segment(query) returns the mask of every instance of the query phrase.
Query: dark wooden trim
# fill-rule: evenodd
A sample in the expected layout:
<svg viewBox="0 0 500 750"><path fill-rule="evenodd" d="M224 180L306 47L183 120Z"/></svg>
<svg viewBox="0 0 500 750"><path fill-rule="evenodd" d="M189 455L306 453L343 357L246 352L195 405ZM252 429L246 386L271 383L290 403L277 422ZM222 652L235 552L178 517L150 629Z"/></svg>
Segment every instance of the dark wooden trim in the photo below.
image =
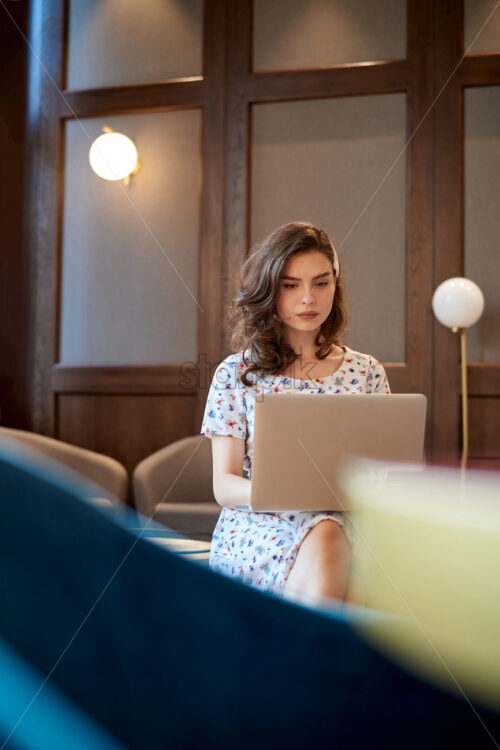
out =
<svg viewBox="0 0 500 750"><path fill-rule="evenodd" d="M434 107L435 142L434 159L434 204L435 216L434 239L435 243L434 266L434 289L447 278L463 275L463 121L462 88L457 74L452 75L461 57L463 27L462 4L451 0L443 0L435 5L435 94L439 96ZM433 319L433 398L434 404L432 454L434 461L459 462L460 419L459 382L459 339L449 330Z"/></svg>
<svg viewBox="0 0 500 750"><path fill-rule="evenodd" d="M59 165L58 174L57 201L57 223L56 246L55 279L55 285L54 340L53 363L59 362L60 356L61 314L62 290L63 236L64 207L65 163L65 154L66 134L64 121L58 120L58 161Z"/></svg>
<svg viewBox="0 0 500 750"><path fill-rule="evenodd" d="M65 119L82 118L100 115L122 114L138 111L144 113L170 109L177 109L201 107L204 100L204 79L199 77L182 79L175 79L163 82L85 90L66 90L61 93L59 101L59 117Z"/></svg>
<svg viewBox="0 0 500 750"><path fill-rule="evenodd" d="M220 291L224 274L223 249L224 211L225 117L226 0L213 0L205 4L203 43L203 66L204 84L202 148L201 170L202 176L199 271L198 295L200 308L198 312L198 350L209 362L219 362L224 358L223 349L223 298ZM196 418L201 424L209 383L197 391Z"/></svg>
<svg viewBox="0 0 500 750"><path fill-rule="evenodd" d="M462 62L459 69L459 75L460 81L463 86L471 86L500 85L500 53L494 53L480 55L466 56Z"/></svg>
<svg viewBox="0 0 500 750"><path fill-rule="evenodd" d="M498 472L500 469L500 458L487 458L469 457L467 464L467 468L470 470L481 471L487 471L489 472L494 471Z"/></svg>
<svg viewBox="0 0 500 750"><path fill-rule="evenodd" d="M2 246L0 262L0 336L2 356L0 362L0 424L25 429L30 429L31 413L30 397L26 373L31 331L28 322L28 308L31 302L27 283L29 255L23 245L22 227L24 211L25 189L25 158L26 106L27 94L26 79L29 50L25 41L29 19L28 2L2 3L0 10L0 145L2 180L0 186L0 223L2 234Z"/></svg>
<svg viewBox="0 0 500 750"><path fill-rule="evenodd" d="M432 319L431 302L433 289L432 267L433 249L433 122L432 113L433 91L433 30L429 20L432 15L432 0L408 0L408 60L411 67L411 86L408 97L406 196L407 214L406 237L406 358L409 368L409 392L423 392L429 397L429 412L432 416L432 358L429 345L432 335Z"/></svg>
<svg viewBox="0 0 500 750"><path fill-rule="evenodd" d="M211 381L215 367L220 362L201 359L198 363L180 363L165 365L74 366L57 364L52 368L52 392L57 393L144 393L193 395L197 390L206 391ZM410 372L407 363L383 363L393 392L409 392Z"/></svg>
<svg viewBox="0 0 500 750"><path fill-rule="evenodd" d="M106 366L84 366L54 365L52 372L52 390L56 393L93 393L97 392L108 393L112 392L121 393L185 393L189 388L179 387L180 380L189 378L192 386L196 371L196 363L184 364L184 370L180 370L182 364L164 365ZM476 363L468 365L468 391L470 397L485 396L500 396L500 364ZM392 362L383 364L393 392L410 392L411 387L410 369L406 363ZM206 372L213 374L213 367ZM209 374L204 382L209 383Z"/></svg>
<svg viewBox="0 0 500 750"><path fill-rule="evenodd" d="M383 365L387 375L391 390L394 393L406 393L410 392L410 370L407 363L384 363Z"/></svg>
<svg viewBox="0 0 500 750"><path fill-rule="evenodd" d="M64 212L65 162L66 132L65 123L62 119L58 119L57 124L58 169L57 174L57 211L55 273L54 331L53 352L53 363L59 362L60 354L61 313L62 293L63 233ZM61 83L65 85L67 77L69 18L69 0L63 0L61 52L62 56L61 69ZM57 419L57 401L54 394L51 394L51 432L56 431Z"/></svg>
<svg viewBox="0 0 500 750"><path fill-rule="evenodd" d="M54 365L52 372L52 391L56 394L67 393L92 394L99 393L116 394L120 393L131 394L168 394L185 395L194 397L198 390L199 381L195 365L183 364L168 365L112 366L80 366Z"/></svg>
<svg viewBox="0 0 500 750"><path fill-rule="evenodd" d="M227 11L227 33L226 88L227 92L225 118L226 124L226 135L225 146L226 156L224 193L225 213L224 236L224 265L225 271L222 285L224 309L228 308L234 293L241 265L247 256L249 228L249 184L250 180L249 157L250 147L249 108L246 96L245 83L249 73L251 60L252 4L249 0L228 0ZM230 351L230 333L225 326L223 347L226 354Z"/></svg>
<svg viewBox="0 0 500 750"><path fill-rule="evenodd" d="M468 365L467 371L468 387L469 396L496 396L500 397L500 363L473 363Z"/></svg>
<svg viewBox="0 0 500 750"><path fill-rule="evenodd" d="M299 99L324 98L328 97L388 93L407 90L411 79L410 65L407 61L348 64L324 68L251 74L243 81L247 102L273 102Z"/></svg>
<svg viewBox="0 0 500 750"><path fill-rule="evenodd" d="M391 386L395 391L424 393L428 399L425 442L429 455L432 450L433 403L432 384L432 320L431 301L433 289L432 263L433 255L433 122L432 112L433 92L434 41L432 24L428 23L432 15L432 0L407 0L407 53L411 74L407 103L406 197L406 276L405 341L406 361L408 365L404 387Z"/></svg>
<svg viewBox="0 0 500 750"><path fill-rule="evenodd" d="M27 207L24 230L30 257L30 292L33 302L30 312L30 328L33 333L33 345L30 354L30 374L33 410L32 420L34 431L52 435L54 426L54 400L51 394L51 372L56 344L57 260L59 227L60 149L60 124L58 114L60 92L64 75L64 0L46 0L40 20L40 29L30 26L30 44L35 54L29 57L28 90L39 91L38 99L30 99L26 145L29 158L27 185Z"/></svg>
<svg viewBox="0 0 500 750"><path fill-rule="evenodd" d="M69 39L70 11L70 0L63 0L62 31L62 61L61 84L61 89L63 90L67 88L68 63Z"/></svg>

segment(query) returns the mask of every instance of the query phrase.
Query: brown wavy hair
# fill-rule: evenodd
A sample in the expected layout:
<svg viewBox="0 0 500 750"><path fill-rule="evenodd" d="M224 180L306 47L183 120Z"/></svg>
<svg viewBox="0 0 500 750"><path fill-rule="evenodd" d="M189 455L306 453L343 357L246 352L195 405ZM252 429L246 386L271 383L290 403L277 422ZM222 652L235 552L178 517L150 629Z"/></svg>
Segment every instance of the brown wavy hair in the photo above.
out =
<svg viewBox="0 0 500 750"><path fill-rule="evenodd" d="M235 352L243 350L246 368L242 371L241 380L246 387L254 384L247 378L248 374L256 372L261 376L278 374L288 368L299 357L285 339L284 326L277 314L276 301L279 283L286 261L294 254L301 251L320 251L329 259L336 282L335 294L331 312L320 328L315 340L317 358L321 360L326 358L338 343L346 324L346 316L343 302L344 292L341 280L334 272L334 252L329 238L325 231L309 223L294 222L283 225L271 233L243 263L240 274L239 290L230 307L227 320L231 334L231 346ZM250 351L245 358L246 349Z"/></svg>

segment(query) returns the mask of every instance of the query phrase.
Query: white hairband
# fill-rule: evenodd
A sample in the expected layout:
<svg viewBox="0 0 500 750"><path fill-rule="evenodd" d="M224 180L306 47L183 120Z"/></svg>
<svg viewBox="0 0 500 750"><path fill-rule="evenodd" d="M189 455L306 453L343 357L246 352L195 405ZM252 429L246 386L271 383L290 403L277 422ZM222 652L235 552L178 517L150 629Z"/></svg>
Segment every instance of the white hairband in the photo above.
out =
<svg viewBox="0 0 500 750"><path fill-rule="evenodd" d="M333 267L335 271L336 276L338 279L340 270L338 256L336 250L331 241L332 240L329 240L333 251L334 260L333 261Z"/></svg>

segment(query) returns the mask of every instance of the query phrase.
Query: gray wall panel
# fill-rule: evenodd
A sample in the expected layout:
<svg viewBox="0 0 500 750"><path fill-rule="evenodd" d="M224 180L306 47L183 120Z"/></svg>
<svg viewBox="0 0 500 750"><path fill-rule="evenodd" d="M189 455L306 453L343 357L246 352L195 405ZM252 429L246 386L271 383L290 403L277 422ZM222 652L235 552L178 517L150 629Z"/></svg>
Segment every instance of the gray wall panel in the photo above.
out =
<svg viewBox="0 0 500 750"><path fill-rule="evenodd" d="M138 149L142 167L126 187L120 182L108 182L96 176L88 165L89 140L100 134L102 120L95 118L81 122L68 122L66 131L65 192L63 235L60 361L66 364L96 364L100 365L165 363L196 359L197 346L197 296L199 248L200 159L201 113L197 109L176 112L107 117L104 124L131 137Z"/></svg>
<svg viewBox="0 0 500 750"><path fill-rule="evenodd" d="M202 74L202 46L203 0L148 0L142 3L135 0L71 0L69 16L67 87L73 89L82 89L141 83L179 77L198 76Z"/></svg>
<svg viewBox="0 0 500 750"><path fill-rule="evenodd" d="M500 362L500 217L499 212L500 198L500 86L465 89L465 274L480 286L485 296L485 310L479 323L468 331L469 357L472 361Z"/></svg>
<svg viewBox="0 0 500 750"><path fill-rule="evenodd" d="M388 361L405 361L405 156L394 162L404 148L406 128L406 99L404 94L394 94L258 105L253 106L251 196L251 239L255 242L280 225L293 220L308 220L322 226L330 235L339 251L346 285L350 325L346 341L352 347Z"/></svg>
<svg viewBox="0 0 500 750"><path fill-rule="evenodd" d="M495 52L500 51L500 7L497 0L464 0L464 50L469 54L477 54Z"/></svg>
<svg viewBox="0 0 500 750"><path fill-rule="evenodd" d="M258 71L320 67L359 62L402 59L406 57L406 0L330 0L326 2L313 2L306 0L254 0L254 70Z"/></svg>

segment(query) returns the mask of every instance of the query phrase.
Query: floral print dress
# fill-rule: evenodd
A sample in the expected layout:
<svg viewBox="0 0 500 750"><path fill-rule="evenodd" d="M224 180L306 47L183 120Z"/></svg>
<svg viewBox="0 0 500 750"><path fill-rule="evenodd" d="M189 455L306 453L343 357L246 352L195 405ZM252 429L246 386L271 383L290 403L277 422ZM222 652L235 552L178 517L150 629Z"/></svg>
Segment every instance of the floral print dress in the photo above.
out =
<svg viewBox="0 0 500 750"><path fill-rule="evenodd" d="M209 565L211 569L278 595L283 595L285 584L298 552L299 547L306 534L320 521L330 519L343 527L351 544L354 540L353 528L347 513L338 511L313 511L266 512L224 507L221 512L212 537ZM252 470L255 401L265 393L295 391L306 394L337 393L391 393L383 366L371 356L354 351L344 345L344 358L339 368L332 374L321 378L295 379L280 375L260 377L255 373L249 375L253 385L245 387L238 377L245 368L242 351L229 355L216 369L209 392L200 433L210 438L214 435L223 435L245 440L243 475L250 479Z"/></svg>

